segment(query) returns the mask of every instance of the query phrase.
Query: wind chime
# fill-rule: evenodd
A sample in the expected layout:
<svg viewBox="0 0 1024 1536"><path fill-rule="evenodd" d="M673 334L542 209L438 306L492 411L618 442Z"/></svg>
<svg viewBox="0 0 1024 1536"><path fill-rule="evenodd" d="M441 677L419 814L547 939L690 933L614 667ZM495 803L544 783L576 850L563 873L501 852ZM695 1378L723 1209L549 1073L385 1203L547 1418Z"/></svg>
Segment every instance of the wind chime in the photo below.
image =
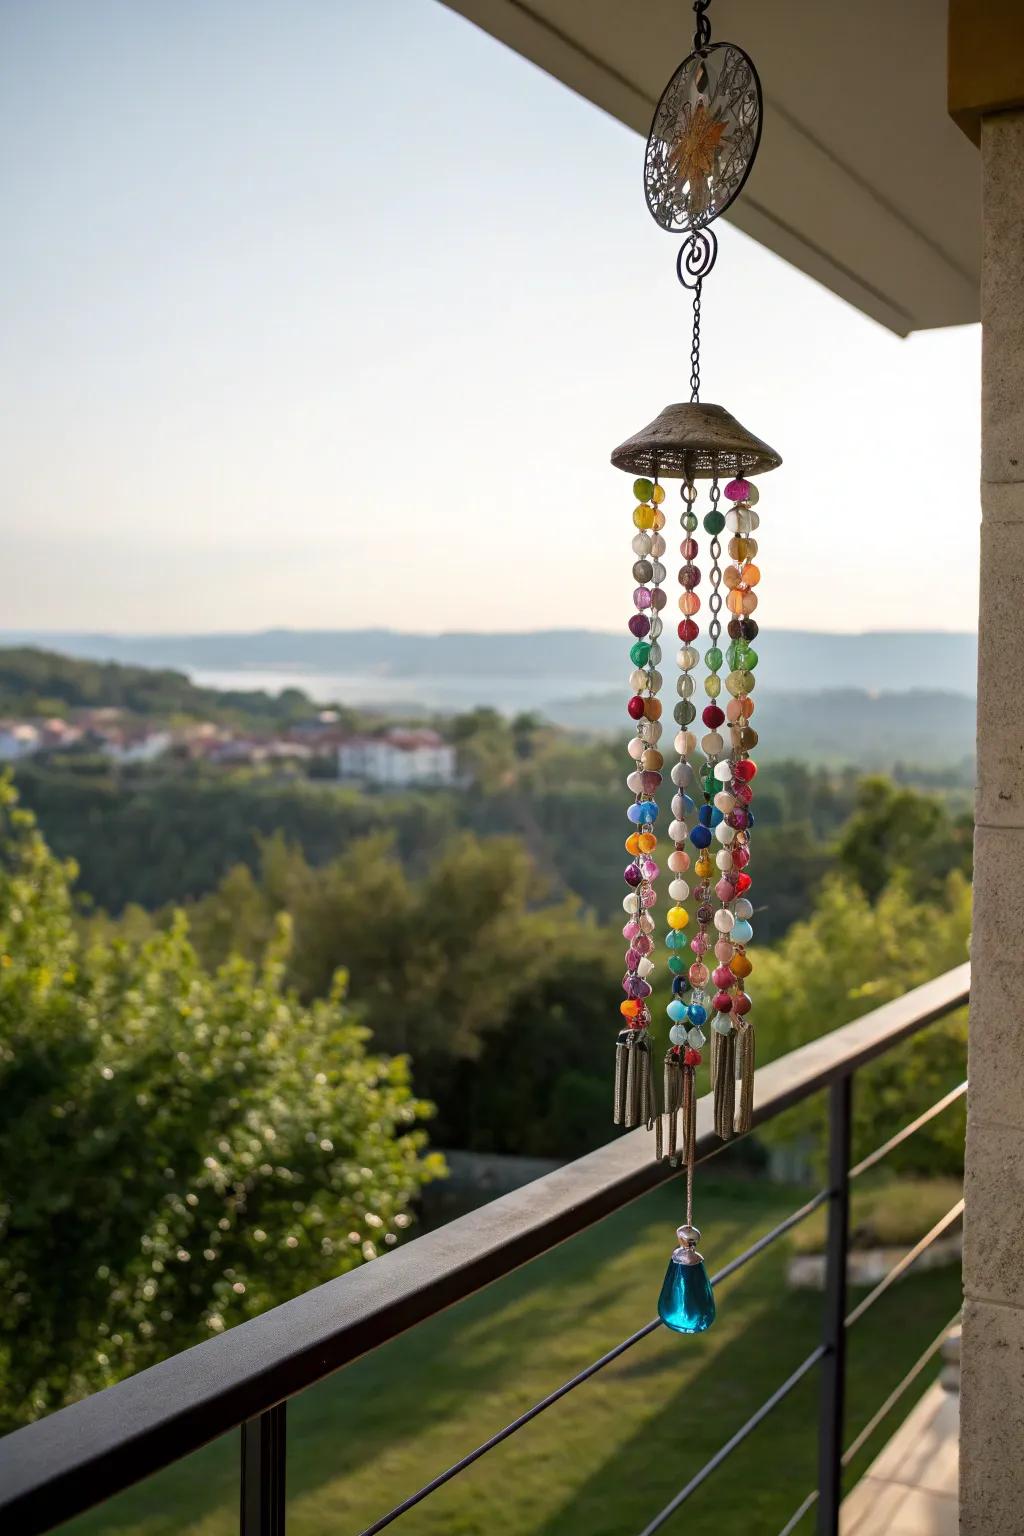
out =
<svg viewBox="0 0 1024 1536"><path fill-rule="evenodd" d="M615 1123L654 1129L657 1156L682 1161L686 1169L686 1216L662 1286L658 1314L676 1332L703 1332L715 1319L715 1305L692 1218L697 1078L708 1044L715 1131L724 1140L751 1127L754 1066L754 1022L748 949L753 937L750 864L757 732L753 724L757 626L759 496L751 477L777 467L781 457L720 406L700 400L701 290L717 256L717 238L709 226L740 194L757 152L761 129L761 93L757 73L746 52L731 43L711 43L706 0L696 0L694 50L674 72L656 109L647 143L644 174L647 205L661 228L686 234L676 260L679 280L694 295L689 402L667 406L653 422L613 451L611 463L633 476L633 603L629 716L632 722L629 822L622 1025L616 1049ZM665 939L670 992L662 1110L655 1103L651 1024L660 844L656 826L665 771L661 693L667 559L674 561L665 481L681 481L679 588L671 803L667 829L668 906ZM703 643L703 704L698 702L698 677ZM701 527L709 542L701 556Z"/></svg>

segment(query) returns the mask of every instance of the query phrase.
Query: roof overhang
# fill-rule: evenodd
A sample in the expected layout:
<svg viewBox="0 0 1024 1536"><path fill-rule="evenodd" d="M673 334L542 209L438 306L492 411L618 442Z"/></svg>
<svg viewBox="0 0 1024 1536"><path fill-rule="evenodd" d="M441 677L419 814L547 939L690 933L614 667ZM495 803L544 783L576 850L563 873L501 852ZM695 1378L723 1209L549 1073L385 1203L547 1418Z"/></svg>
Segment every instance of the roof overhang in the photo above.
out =
<svg viewBox="0 0 1024 1536"><path fill-rule="evenodd" d="M764 128L759 155L743 194L726 215L732 223L897 334L978 320L981 222L979 156L948 116L946 94L946 4L934 0L717 0L709 12L715 40L736 41L754 58L764 88ZM682 0L445 0L449 6L636 131L646 135L656 102L674 66L691 50L692 17ZM638 186L638 218L645 216Z"/></svg>

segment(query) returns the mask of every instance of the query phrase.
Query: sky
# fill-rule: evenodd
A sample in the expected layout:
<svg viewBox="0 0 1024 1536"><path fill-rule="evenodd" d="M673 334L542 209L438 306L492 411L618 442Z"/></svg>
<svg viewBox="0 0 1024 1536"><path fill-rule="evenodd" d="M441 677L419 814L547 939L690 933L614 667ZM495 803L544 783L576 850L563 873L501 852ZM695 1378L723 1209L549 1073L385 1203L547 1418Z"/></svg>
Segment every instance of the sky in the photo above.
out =
<svg viewBox="0 0 1024 1536"><path fill-rule="evenodd" d="M652 222L643 203L642 139L432 0L6 0L0 17L0 523L4 552L2 628L159 632L381 626L410 631L618 628L629 614L632 500L628 480L608 464L611 449L688 391L689 305L674 273L676 242ZM759 622L820 630L974 628L978 554L979 327L895 337L727 225L704 293L704 391L782 453L785 464L761 483Z"/></svg>

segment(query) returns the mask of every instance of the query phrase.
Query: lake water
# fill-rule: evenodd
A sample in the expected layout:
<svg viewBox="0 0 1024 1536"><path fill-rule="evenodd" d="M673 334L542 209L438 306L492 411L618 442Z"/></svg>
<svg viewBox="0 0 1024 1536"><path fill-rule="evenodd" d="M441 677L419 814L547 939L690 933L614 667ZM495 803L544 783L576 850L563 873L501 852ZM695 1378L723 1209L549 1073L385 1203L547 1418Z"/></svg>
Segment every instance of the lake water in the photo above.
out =
<svg viewBox="0 0 1024 1536"><path fill-rule="evenodd" d="M275 694L287 688L299 688L320 704L379 705L410 712L425 711L461 712L486 705L509 714L596 692L593 679L573 681L554 669L551 676L497 676L466 678L448 674L412 679L377 675L253 669L224 670L188 668L189 675L196 684L223 690L263 690Z"/></svg>

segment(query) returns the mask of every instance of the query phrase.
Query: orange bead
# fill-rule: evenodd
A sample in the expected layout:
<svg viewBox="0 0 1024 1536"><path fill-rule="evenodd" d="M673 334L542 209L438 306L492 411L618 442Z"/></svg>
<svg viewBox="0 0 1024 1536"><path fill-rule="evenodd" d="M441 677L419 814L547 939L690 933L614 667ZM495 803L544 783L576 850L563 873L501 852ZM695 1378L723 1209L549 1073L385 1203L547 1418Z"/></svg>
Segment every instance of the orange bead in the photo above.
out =
<svg viewBox="0 0 1024 1536"><path fill-rule="evenodd" d="M627 1019L633 1019L638 1015L641 1005L639 1001L632 999L627 999L620 1003L620 1014Z"/></svg>
<svg viewBox="0 0 1024 1536"><path fill-rule="evenodd" d="M654 834L647 832L638 835L639 845L639 851L644 854L652 852L657 847L657 839Z"/></svg>
<svg viewBox="0 0 1024 1536"><path fill-rule="evenodd" d="M625 840L625 849L631 856L635 857L639 855L641 851L640 840L640 834L634 832Z"/></svg>
<svg viewBox="0 0 1024 1536"><path fill-rule="evenodd" d="M646 697L644 700L644 715L647 719L654 720L660 719L662 712L662 706L659 699L652 697Z"/></svg>
<svg viewBox="0 0 1024 1536"><path fill-rule="evenodd" d="M740 952L735 954L730 962L730 968L735 976L742 979L748 977L751 973L753 969L752 963L744 953Z"/></svg>
<svg viewBox="0 0 1024 1536"><path fill-rule="evenodd" d="M757 585L762 577L759 569L754 563L748 563L743 566L741 574L743 582L747 587L753 587Z"/></svg>
<svg viewBox="0 0 1024 1536"><path fill-rule="evenodd" d="M682 613L686 616L690 617L696 614L700 609L700 601L696 594L691 591L686 591L680 596L678 605Z"/></svg>
<svg viewBox="0 0 1024 1536"><path fill-rule="evenodd" d="M723 573L723 582L727 589L732 590L736 589L741 583L741 575L739 570L733 566L728 566Z"/></svg>
<svg viewBox="0 0 1024 1536"><path fill-rule="evenodd" d="M664 512L657 506L654 512L654 521L653 525L656 531L661 531L665 526L666 520Z"/></svg>
<svg viewBox="0 0 1024 1536"><path fill-rule="evenodd" d="M752 591L738 588L729 592L726 601L726 605L730 612L739 616L747 616L754 612L758 603L757 595Z"/></svg>

